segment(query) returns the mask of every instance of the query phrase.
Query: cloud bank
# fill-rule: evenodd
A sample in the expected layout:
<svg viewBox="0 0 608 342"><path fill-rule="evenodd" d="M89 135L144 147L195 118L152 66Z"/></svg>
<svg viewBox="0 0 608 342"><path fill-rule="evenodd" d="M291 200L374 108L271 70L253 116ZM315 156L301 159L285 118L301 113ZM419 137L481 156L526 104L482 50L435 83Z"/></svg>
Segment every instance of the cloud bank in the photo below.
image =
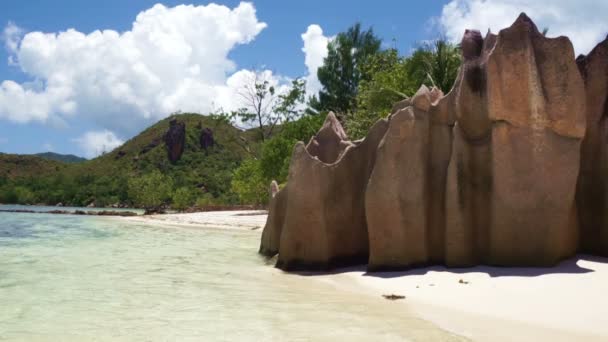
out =
<svg viewBox="0 0 608 342"><path fill-rule="evenodd" d="M120 33L112 30L96 31L86 34L73 29L56 33L30 32L25 34L11 22L4 30L4 43L11 54L10 59L32 81L23 83L6 80L0 83L0 118L20 123L59 121L67 121L74 116L91 120L100 126L126 134L135 132L142 127L143 122L149 123L178 110L206 113L221 107L230 110L233 105L230 95L238 85L229 75L235 74L235 63L228 58L229 52L237 46L251 42L267 25L257 20L255 8L249 3L241 3L234 8L211 4L204 6L182 5L170 8L159 4L138 14L129 31Z"/></svg>
<svg viewBox="0 0 608 342"><path fill-rule="evenodd" d="M82 147L81 148L84 152L85 157L89 158L93 158L103 153L111 152L114 149L124 143L124 141L118 138L113 132L106 130L100 131L89 131L85 133L80 137L73 140Z"/></svg>
<svg viewBox="0 0 608 342"><path fill-rule="evenodd" d="M306 32L301 35L304 45L302 49L305 55L305 62L308 72L306 79L307 84L306 89L306 93L309 95L316 95L322 88L322 87L317 77L317 69L323 65L324 59L328 55L327 46L330 38L324 36L322 28L318 25L314 24L308 26Z"/></svg>
<svg viewBox="0 0 608 342"><path fill-rule="evenodd" d="M238 94L258 73L258 78L269 81L279 93L287 89L291 79L268 70L238 70L228 55L237 46L251 43L268 25L258 20L254 6L250 3L242 2L234 8L213 4L197 6L187 5L169 7L159 4L138 14L129 31L97 30L88 34L72 29L60 32L26 32L10 21L2 33L2 40L9 55L8 64L20 70L29 81L20 83L12 80L5 80L0 83L0 119L23 124L34 122L47 124L51 128L66 127L78 121L88 122L102 130L88 132L76 139L88 158L116 147L123 137L133 135L146 126L177 111L207 113L219 110L232 111L244 106ZM307 82L307 95L315 94L322 88L315 74L327 53L327 38L319 25L310 25L302 35L304 59L308 74L304 76Z"/></svg>
<svg viewBox="0 0 608 342"><path fill-rule="evenodd" d="M495 33L501 29L510 26L521 12L525 12L536 23L540 30L548 28L548 36L553 37L563 35L568 36L572 41L577 54L586 54L598 43L605 38L608 31L608 22L605 17L608 12L608 1L588 0L573 1L569 0L453 0L444 6L439 21L448 38L456 43L460 41L465 29L479 29L483 33L490 28Z"/></svg>

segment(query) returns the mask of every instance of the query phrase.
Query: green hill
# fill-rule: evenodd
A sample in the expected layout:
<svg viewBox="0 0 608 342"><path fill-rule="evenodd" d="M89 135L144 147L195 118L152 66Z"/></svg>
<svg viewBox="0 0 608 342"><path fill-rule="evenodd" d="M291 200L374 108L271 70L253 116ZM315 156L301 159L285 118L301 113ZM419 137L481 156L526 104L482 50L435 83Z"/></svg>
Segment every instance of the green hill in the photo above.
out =
<svg viewBox="0 0 608 342"><path fill-rule="evenodd" d="M62 162L65 163L77 163L86 161L88 159L69 154L60 154L52 152L44 152L46 153L41 153L33 154L33 156L39 157L44 159Z"/></svg>
<svg viewBox="0 0 608 342"><path fill-rule="evenodd" d="M94 203L98 206L105 206L117 204L133 205L128 190L129 180L147 175L157 170L171 179L173 188L187 188L191 193L191 198L218 204L231 204L236 202L236 196L230 193L230 184L233 170L238 167L243 159L251 154L257 145L255 133L251 131L241 131L222 118L195 114L179 114L164 119L153 125L114 150L94 159L77 163L65 163L34 156L0 154L0 203L35 203L54 204L59 203L82 206ZM177 143L169 147L164 138L173 119L179 126L184 125L183 136L178 132ZM183 152L177 160L171 161L169 157L169 150L180 150L183 141Z"/></svg>
<svg viewBox="0 0 608 342"><path fill-rule="evenodd" d="M11 180L15 179L39 176L45 176L65 170L66 166L65 164L57 161L42 158L32 155L21 155L0 153L0 179L7 179Z"/></svg>

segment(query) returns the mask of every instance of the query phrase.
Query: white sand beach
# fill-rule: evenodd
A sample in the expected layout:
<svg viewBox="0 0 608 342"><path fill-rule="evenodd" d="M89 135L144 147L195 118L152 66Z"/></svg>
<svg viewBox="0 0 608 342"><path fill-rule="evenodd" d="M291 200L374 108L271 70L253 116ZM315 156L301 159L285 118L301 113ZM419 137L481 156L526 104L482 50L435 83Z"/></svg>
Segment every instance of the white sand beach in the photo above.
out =
<svg viewBox="0 0 608 342"><path fill-rule="evenodd" d="M608 258L579 255L552 268L503 268L482 266L464 269L448 269L439 266L416 269L406 272L384 272L367 274L364 267L349 268L326 274L304 274L321 281L330 283L341 290L357 292L387 302L387 310L393 305L406 305L421 317L447 330L475 341L608 341ZM148 223L227 229L245 229L261 232L266 220L265 211L223 211L186 214L157 215L124 219L133 220L142 220ZM404 295L406 299L390 302L383 298L384 294Z"/></svg>
<svg viewBox="0 0 608 342"><path fill-rule="evenodd" d="M466 269L447 269L443 267L428 267L405 272L380 273L366 274L363 269L350 269L343 272L319 277L338 286L378 297L381 301L383 293L407 296L401 302L409 306L422 317L449 331L476 341L608 341L608 297L605 292L608 281L608 259L581 255L565 261L553 268L502 268L482 266Z"/></svg>
<svg viewBox="0 0 608 342"><path fill-rule="evenodd" d="M147 224L155 224L184 226L194 228L201 227L219 229L234 229L257 230L261 231L265 224L267 216L267 212L262 210L237 210L233 211L214 211L193 213L173 214L153 215L126 217L120 219L143 222Z"/></svg>

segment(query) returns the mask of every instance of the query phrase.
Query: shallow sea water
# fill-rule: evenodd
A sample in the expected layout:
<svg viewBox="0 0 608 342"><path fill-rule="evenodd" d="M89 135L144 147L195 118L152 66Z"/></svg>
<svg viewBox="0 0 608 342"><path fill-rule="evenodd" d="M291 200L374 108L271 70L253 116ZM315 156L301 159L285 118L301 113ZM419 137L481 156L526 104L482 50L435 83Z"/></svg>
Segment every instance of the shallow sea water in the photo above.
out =
<svg viewBox="0 0 608 342"><path fill-rule="evenodd" d="M31 341L88 341L92 340L163 341L347 341L459 340L459 339L412 315L406 305L344 291L310 277L282 273L269 265L257 254L260 232L148 226L116 218L40 214L0 213L0 340Z"/></svg>

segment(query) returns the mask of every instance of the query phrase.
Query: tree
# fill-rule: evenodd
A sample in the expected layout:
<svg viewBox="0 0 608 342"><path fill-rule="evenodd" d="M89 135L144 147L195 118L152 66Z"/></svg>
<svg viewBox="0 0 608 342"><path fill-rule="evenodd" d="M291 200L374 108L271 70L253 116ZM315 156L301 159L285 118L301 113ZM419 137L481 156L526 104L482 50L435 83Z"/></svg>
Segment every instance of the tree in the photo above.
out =
<svg viewBox="0 0 608 342"><path fill-rule="evenodd" d="M255 159L248 159L243 162L240 167L235 170L232 180L232 191L237 194L241 203L250 204L264 204L268 202L268 190L269 182L267 185L264 178L263 178L259 160Z"/></svg>
<svg viewBox="0 0 608 342"><path fill-rule="evenodd" d="M172 187L172 179L164 175L159 170L154 170L151 172L142 176L130 179L128 183L128 189L129 197L133 200L135 205L142 207L148 210L156 210L169 199Z"/></svg>
<svg viewBox="0 0 608 342"><path fill-rule="evenodd" d="M354 111L356 107L356 98L360 81L370 77L361 71L361 67L369 57L374 55L380 51L381 41L374 33L372 28L363 31L360 23L356 23L346 31L338 34L335 39L328 43L328 55L324 60L324 64L317 71L318 78L323 87L317 97L312 97L309 104L315 111L333 111L340 114Z"/></svg>
<svg viewBox="0 0 608 342"><path fill-rule="evenodd" d="M264 141L271 136L276 125L293 119L298 116L305 98L304 95L305 81L301 79L296 79L292 81L291 88L283 92L279 92L271 82L269 72L253 72L238 93L242 103L243 107L232 114L232 117L241 121L246 124L254 124L259 131L260 140Z"/></svg>
<svg viewBox="0 0 608 342"><path fill-rule="evenodd" d="M172 207L178 211L182 211L193 205L194 201L194 196L193 192L189 188L185 187L181 187L173 192L172 197Z"/></svg>
<svg viewBox="0 0 608 342"><path fill-rule="evenodd" d="M252 158L245 161L235 170L232 180L232 191L238 195L241 203L254 204L264 204L268 202L269 198L268 188L271 181L275 180L280 184L284 183L287 179L290 160L294 145L299 141L308 141L319 129L322 125L326 115L305 115L296 120L288 122L282 126L280 132L262 144L260 155L258 159Z"/></svg>
<svg viewBox="0 0 608 342"><path fill-rule="evenodd" d="M256 125L259 131L261 141L264 141L268 135L270 135L279 118L271 110L276 100L275 89L273 85L271 85L268 73L254 71L248 77L246 82L238 92L238 94L241 99L243 107L234 113L233 116L238 117L243 123L247 124L252 123Z"/></svg>
<svg viewBox="0 0 608 342"><path fill-rule="evenodd" d="M370 57L361 66L362 73L368 75L368 79L361 80L356 98L357 106L355 111L347 114L345 118L348 134L353 139L358 139L364 137L370 128L377 120L387 116L394 103L414 94L422 84L429 86L437 86L445 93L449 92L457 76L458 69L461 63L459 49L442 38L431 44L421 45L410 57L400 57L396 49L384 50Z"/></svg>
<svg viewBox="0 0 608 342"><path fill-rule="evenodd" d="M291 88L287 91L278 95L278 100L273 110L281 117L281 122L288 122L300 117L303 112L303 105L305 101L305 91L306 81L302 79L294 79L291 84Z"/></svg>
<svg viewBox="0 0 608 342"><path fill-rule="evenodd" d="M393 104L407 96L411 96L416 90L419 85L412 78L409 73L408 65L409 59L399 56L396 48L382 51L375 55L370 57L361 67L362 71L369 75L369 79L360 81L359 91L356 98L357 103L357 107L355 111L347 114L345 117L345 126L351 139L358 139L364 137L367 133L370 127L379 119L387 116Z"/></svg>
<svg viewBox="0 0 608 342"><path fill-rule="evenodd" d="M462 61L458 46L452 44L444 38L436 39L432 44L425 44L416 50L411 57L411 62L409 67L411 71L410 74L422 84L426 84L430 86L436 86L446 94L450 91L456 79L459 67Z"/></svg>

